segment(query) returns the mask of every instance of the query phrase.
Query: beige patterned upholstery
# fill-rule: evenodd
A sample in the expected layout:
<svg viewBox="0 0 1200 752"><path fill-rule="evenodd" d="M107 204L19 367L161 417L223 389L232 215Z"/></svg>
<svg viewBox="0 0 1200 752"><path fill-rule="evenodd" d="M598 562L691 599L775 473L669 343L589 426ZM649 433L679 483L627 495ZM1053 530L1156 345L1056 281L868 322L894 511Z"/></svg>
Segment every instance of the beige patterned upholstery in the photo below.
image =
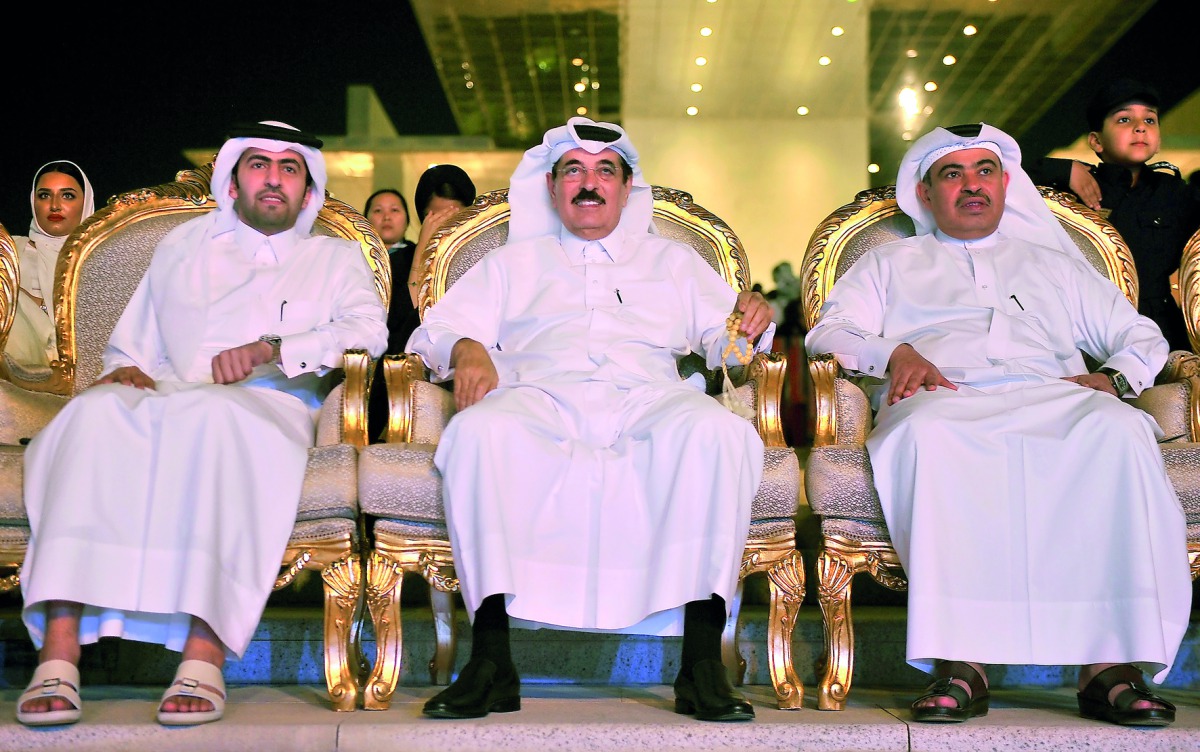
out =
<svg viewBox="0 0 1200 752"><path fill-rule="evenodd" d="M0 383L0 566L5 570L0 589L16 588L29 533L22 497L23 438L31 437L54 416L65 401L100 377L102 352L113 327L147 268L155 245L174 227L216 207L208 193L211 165L178 174L176 182L118 196L81 225L65 244L55 291L59 356L48 371L28 380L11 368ZM311 450L296 525L285 552L276 588L285 587L304 569L320 569L324 583L324 624L326 677L331 701L337 710L355 710L360 692L358 676L362 660L355 620L361 599L363 577L357 502L357 447L365 444L365 399L371 367L365 351L347 352L343 380L326 399L319 418L317 445ZM375 272L376 287L385 301L390 287L390 270L385 249L365 218L344 203L328 197L317 219L317 232L359 241ZM0 240L0 345L7 332L12 298L2 292L15 283Z"/></svg>
<svg viewBox="0 0 1200 752"><path fill-rule="evenodd" d="M458 590L441 499L441 478L431 462L440 433L455 410L449 391L428 381L425 367L415 355L384 359L390 406L388 443L368 446L360 454L358 499L374 534L375 548L367 563L367 602L376 630L378 657L364 693L364 708L387 708L399 679L401 647L400 590L404 571L419 571L432 587L438 645L430 669L433 683L448 683L454 663L455 643L452 593ZM795 545L795 521L801 472L796 454L784 444L779 412L784 364L781 355L760 355L746 370L746 381L738 390L738 399L751 408L766 448L764 478L752 506L752 525L742 561L742 575L766 571L770 589L769 665L780 708L800 708L803 689L791 662L791 633L804 592L803 566ZM507 190L485 194L437 233L434 259L421 288L420 305L423 312L478 259L506 242L508 213ZM687 193L655 187L654 220L659 233L693 246L736 289L748 289L750 281L745 255L736 236L722 221L694 204ZM739 682L746 668L736 648L736 617L724 635L723 658ZM741 586L733 605L735 617L741 600Z"/></svg>
<svg viewBox="0 0 1200 752"><path fill-rule="evenodd" d="M806 465L805 482L808 503L821 519L822 541L817 567L819 600L822 608L826 639L826 663L819 689L818 708L842 710L852 681L854 646L850 601L852 576L865 571L884 586L903 591L908 586L887 532L864 443L874 420L864 391L827 355L809 361L814 385L815 428L814 445ZM833 282L872 246L914 233L912 222L896 205L893 186L859 193L854 201L831 214L816 230L806 251L803 268L803 308L807 327L812 328ZM1153 415L1165 432L1162 449L1168 472L1187 513L1190 559L1194 578L1200 568L1200 446L1196 445L1200 398L1200 357L1180 351L1172 354L1155 384L1132 402ZM1113 280L1131 302L1137 303L1137 276L1127 246L1110 224L1063 193L1042 189L1043 197L1092 266Z"/></svg>

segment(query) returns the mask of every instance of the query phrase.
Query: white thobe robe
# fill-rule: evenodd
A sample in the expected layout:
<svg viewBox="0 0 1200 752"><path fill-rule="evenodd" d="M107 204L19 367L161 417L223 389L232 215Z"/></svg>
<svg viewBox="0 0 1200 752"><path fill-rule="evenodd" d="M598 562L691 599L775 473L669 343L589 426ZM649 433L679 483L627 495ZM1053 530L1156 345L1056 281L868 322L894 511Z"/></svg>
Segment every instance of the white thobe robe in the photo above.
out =
<svg viewBox="0 0 1200 752"><path fill-rule="evenodd" d="M1169 482L1156 440L1163 435L1151 416L1112 396L1062 379L1087 372L1080 350L1125 374L1136 393L1151 385L1167 357L1167 345L1155 323L1139 315L1115 286L1085 264L1058 251L995 234L979 241L957 241L938 233L889 243L863 255L836 283L805 345L811 353L834 353L845 369L883 380L893 348L908 342L959 389L922 390L892 406L882 405L889 381L876 381L870 391L879 413L866 445L891 538L909 579L907 660L928 671L935 659L1011 664L1137 663L1161 681L1171 666L1188 623L1191 591L1183 510Z"/></svg>
<svg viewBox="0 0 1200 752"><path fill-rule="evenodd" d="M422 356L439 380L453 378L449 353L464 336L484 344L497 368L500 386L478 403L454 416L440 441L434 462L442 473L446 514L464 600L472 615L487 595L505 593L509 614L519 626L680 634L683 604L716 594L730 601L735 590L749 522L750 504L762 475L763 445L751 422L735 415L678 374L677 358L694 351L704 353L709 367L719 367L726 340L725 325L737 293L689 247L643 232L624 237L621 232L589 244L566 233L509 244L489 254L461 278L429 312L407 347ZM760 350L769 348L774 325L757 343Z"/></svg>
<svg viewBox="0 0 1200 752"><path fill-rule="evenodd" d="M193 616L206 620L233 656L243 654L271 591L295 517L320 401L327 388L321 376L341 364L345 348L364 348L378 356L386 344L385 314L366 261L357 243L325 237L300 237L294 230L267 237L238 222L229 232L215 227L215 212L179 227L160 243L148 271L114 330L104 355L104 371L134 365L157 381L153 390L115 384L93 387L72 398L57 417L31 441L25 455L25 500L31 524L31 541L21 573L25 623L36 646L44 640L46 600L64 600L85 603L80 635L85 644L106 635L161 644L181 651ZM236 386L212 384L211 360L218 352L256 340L267 333L282 336L280 365L262 365Z"/></svg>

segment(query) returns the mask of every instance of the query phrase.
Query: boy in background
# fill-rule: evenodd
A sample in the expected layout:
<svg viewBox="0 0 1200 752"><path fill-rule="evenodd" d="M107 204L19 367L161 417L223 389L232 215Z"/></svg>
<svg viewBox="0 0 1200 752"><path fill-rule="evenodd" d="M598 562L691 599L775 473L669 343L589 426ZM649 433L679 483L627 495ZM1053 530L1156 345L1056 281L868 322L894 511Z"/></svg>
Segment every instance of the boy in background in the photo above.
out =
<svg viewBox="0 0 1200 752"><path fill-rule="evenodd" d="M1088 144L1102 162L1097 166L1067 159L1043 158L1030 166L1029 173L1035 184L1073 192L1083 203L1110 220L1128 244L1136 265L1139 283L1138 311L1156 322L1173 350L1191 350L1184 318L1172 287L1176 283L1183 247L1200 225L1200 190L1181 179L1176 169L1172 175L1155 169L1167 163L1149 164L1161 146L1158 91L1132 78L1117 78L1100 87L1087 106Z"/></svg>

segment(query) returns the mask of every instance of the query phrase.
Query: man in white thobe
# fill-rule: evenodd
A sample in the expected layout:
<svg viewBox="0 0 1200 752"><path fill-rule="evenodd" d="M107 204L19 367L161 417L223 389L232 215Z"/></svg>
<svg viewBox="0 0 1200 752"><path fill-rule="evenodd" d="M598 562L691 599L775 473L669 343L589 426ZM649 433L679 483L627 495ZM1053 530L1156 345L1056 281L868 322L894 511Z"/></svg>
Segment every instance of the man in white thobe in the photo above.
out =
<svg viewBox="0 0 1200 752"><path fill-rule="evenodd" d="M916 224L917 236L885 244L865 254L835 284L805 344L811 354L833 353L846 370L878 379L871 390L878 416L866 445L891 538L909 578L907 660L938 678L912 707L919 721L959 721L988 713L985 663L1081 665L1079 704L1082 715L1127 725L1166 725L1174 720L1174 708L1144 687L1143 669L1162 679L1170 668L1189 620L1190 594L1184 517L1156 444L1162 433L1151 416L1123 402L1152 385L1169 352L1161 332L1083 259L1020 167L1020 150L1010 136L985 124L937 128L910 148L897 179L897 202ZM1088 374L1081 350L1104 366Z"/></svg>
<svg viewBox="0 0 1200 752"><path fill-rule="evenodd" d="M675 710L709 720L750 720L754 710L731 686L720 658L720 636L737 583L751 503L762 474L763 446L752 424L705 394L702 383L682 380L676 361L693 350L705 354L709 367L721 366L728 316L740 313L740 346L770 347L770 306L759 293L736 293L691 247L651 234L652 198L631 142L618 126L575 117L528 151L511 179L509 242L480 260L432 307L406 348L421 355L439 380L453 379L458 412L448 425L434 460L444 479L445 509L463 596L473 620L472 657L453 684L426 704L423 712L434 717L471 717L520 709L519 680L508 648L508 616L524 626L684 636Z"/></svg>
<svg viewBox="0 0 1200 752"><path fill-rule="evenodd" d="M320 141L282 123L266 122L237 128L216 157L211 184L218 209L173 229L156 248L150 266L115 328L104 354L104 377L73 399L30 444L25 455L25 496L32 536L21 575L25 620L41 663L18 705L18 720L31 725L74 722L80 715L78 662L82 645L106 636L160 643L183 654L179 670L157 711L161 723L184 725L219 719L225 702L221 668L227 654L241 656L260 617L295 520L317 410L329 386L325 374L341 365L345 349L362 348L378 356L386 344L385 314L367 262L357 243L311 234L324 197L325 170Z"/></svg>

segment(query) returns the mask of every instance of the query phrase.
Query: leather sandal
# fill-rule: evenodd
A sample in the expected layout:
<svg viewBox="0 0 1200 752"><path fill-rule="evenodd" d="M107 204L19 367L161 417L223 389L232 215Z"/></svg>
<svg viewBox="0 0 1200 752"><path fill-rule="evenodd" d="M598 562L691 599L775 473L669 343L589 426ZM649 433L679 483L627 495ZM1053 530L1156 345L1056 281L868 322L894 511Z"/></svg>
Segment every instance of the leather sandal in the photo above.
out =
<svg viewBox="0 0 1200 752"><path fill-rule="evenodd" d="M1153 693L1144 683L1142 673L1137 667L1129 664L1120 664L1104 670L1091 679L1084 689L1077 694L1080 715L1085 718L1103 720L1117 725L1134 726L1167 726L1175 721L1176 709L1174 705ZM1162 707L1132 708L1132 704L1140 700L1154 703ZM1122 685L1126 685L1110 703L1109 696L1112 689Z"/></svg>
<svg viewBox="0 0 1200 752"><path fill-rule="evenodd" d="M43 662L36 669L27 688L18 699L16 705L16 718L22 724L28 726L61 725L74 723L81 719L82 705L79 693L80 676L78 667L68 661L55 659ZM70 708L40 712L22 711L22 706L31 699L59 697L71 704Z"/></svg>
<svg viewBox="0 0 1200 752"><path fill-rule="evenodd" d="M925 693L916 699L911 707L912 718L919 722L963 722L971 718L988 715L990 694L984 677L971 664L960 661L939 661L934 672L935 680L926 689ZM957 706L921 705L927 700L947 696L953 698ZM967 683L969 691L954 683L956 679Z"/></svg>
<svg viewBox="0 0 1200 752"><path fill-rule="evenodd" d="M200 660L183 660L178 667L173 683L165 690L157 712L157 719L160 724L170 726L185 726L203 724L221 719L225 708L226 690L221 669L213 664ZM213 706L213 710L191 712L167 711L162 708L163 703L169 699L178 697L195 697L209 701Z"/></svg>

